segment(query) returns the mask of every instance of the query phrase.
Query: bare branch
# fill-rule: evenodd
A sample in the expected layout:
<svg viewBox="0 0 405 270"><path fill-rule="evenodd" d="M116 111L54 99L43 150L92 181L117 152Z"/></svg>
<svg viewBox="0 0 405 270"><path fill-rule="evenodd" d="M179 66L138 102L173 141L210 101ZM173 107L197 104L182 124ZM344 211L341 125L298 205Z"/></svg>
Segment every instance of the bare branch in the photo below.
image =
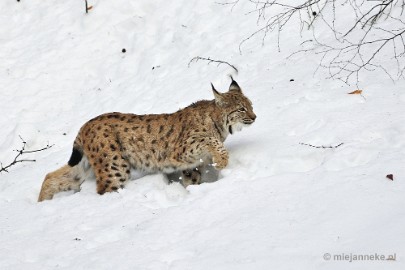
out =
<svg viewBox="0 0 405 270"><path fill-rule="evenodd" d="M221 64L225 64L232 68L238 73L238 69L233 65L225 61L211 59L210 57L206 58L204 57L196 56L189 61L188 66L189 68L192 62L196 62L200 60L208 61L208 64L213 63L218 63L218 67Z"/></svg>
<svg viewBox="0 0 405 270"><path fill-rule="evenodd" d="M313 38L301 44L301 48L295 52L291 56L301 53L314 53L321 56L321 61L318 67L325 68L329 73L329 78L340 80L348 84L354 80L357 85L361 72L379 69L393 79L404 78L405 66L405 21L402 16L405 9L405 0L375 0L371 1L361 0L303 0L295 1L296 4L288 4L284 1L278 0L244 0L251 3L253 8L247 15L253 14L257 16L257 29L241 41L239 45L239 50L241 54L243 45L257 36L261 36L262 46L270 32L276 32L278 50L283 47L280 44L280 37L286 25L295 22L297 18L300 23L300 34L307 30L312 31ZM387 53L394 57L388 58L396 63L397 67L396 73L384 66L387 62ZM317 33L317 29L322 25L326 26L329 34L324 31ZM242 2L241 0L222 4L234 6ZM342 23L343 20L353 20L346 22ZM343 15L341 10L345 11Z"/></svg>
<svg viewBox="0 0 405 270"><path fill-rule="evenodd" d="M324 145L318 146L310 144L302 143L298 143L301 145L303 145L315 148L330 149L334 149L339 147L345 143L341 143L337 145L333 146L322 146Z"/></svg>
<svg viewBox="0 0 405 270"><path fill-rule="evenodd" d="M37 160L31 159L20 159L21 156L25 154L29 154L42 151L49 149L53 146L48 144L44 147L40 149L32 150L27 150L25 149L26 145L26 143L21 136L19 136L22 141L22 145L23 144L20 150L13 150L18 153L17 154L14 158L14 160L4 167L2 163L0 163L0 173L3 172L9 172L8 169L12 166L18 163L27 162L34 162Z"/></svg>

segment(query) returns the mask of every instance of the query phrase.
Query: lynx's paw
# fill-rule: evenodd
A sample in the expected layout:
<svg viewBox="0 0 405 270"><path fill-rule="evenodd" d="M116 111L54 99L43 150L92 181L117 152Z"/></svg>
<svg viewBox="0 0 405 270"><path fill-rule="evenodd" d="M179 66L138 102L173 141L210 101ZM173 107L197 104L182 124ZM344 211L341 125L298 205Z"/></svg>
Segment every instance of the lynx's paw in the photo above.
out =
<svg viewBox="0 0 405 270"><path fill-rule="evenodd" d="M195 168L191 170L186 170L182 171L182 174L181 183L185 188L190 185L197 185L201 184L202 177L201 176L201 171L197 168Z"/></svg>

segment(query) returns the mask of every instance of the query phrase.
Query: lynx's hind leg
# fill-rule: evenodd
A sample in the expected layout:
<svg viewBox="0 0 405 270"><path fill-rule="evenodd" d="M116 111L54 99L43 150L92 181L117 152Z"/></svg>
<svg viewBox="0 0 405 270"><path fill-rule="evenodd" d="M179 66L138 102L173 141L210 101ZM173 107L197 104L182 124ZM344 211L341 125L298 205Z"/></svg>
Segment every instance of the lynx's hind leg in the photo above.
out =
<svg viewBox="0 0 405 270"><path fill-rule="evenodd" d="M89 125L84 127L80 132L87 140L78 143L78 144L82 143L83 155L87 157L88 162L91 167L96 179L97 189L97 193L101 195L107 192L117 191L120 188L124 188L125 184L130 179L130 162L123 157L123 148L117 134L108 123L100 123L95 126Z"/></svg>
<svg viewBox="0 0 405 270"><path fill-rule="evenodd" d="M123 158L119 149L120 145L116 142L111 143L107 145L107 142L105 142L106 148L98 152L96 151L89 151L88 156L89 163L92 168L96 178L97 188L97 193L101 195L107 192L117 191L120 188L124 188L125 184L130 178L130 164L127 160Z"/></svg>
<svg viewBox="0 0 405 270"><path fill-rule="evenodd" d="M80 191L80 186L86 178L87 176L85 160L82 160L82 162L75 166L66 165L55 171L47 174L43 182L39 196L38 202L45 200L51 200L55 194L64 191L73 190L77 192Z"/></svg>

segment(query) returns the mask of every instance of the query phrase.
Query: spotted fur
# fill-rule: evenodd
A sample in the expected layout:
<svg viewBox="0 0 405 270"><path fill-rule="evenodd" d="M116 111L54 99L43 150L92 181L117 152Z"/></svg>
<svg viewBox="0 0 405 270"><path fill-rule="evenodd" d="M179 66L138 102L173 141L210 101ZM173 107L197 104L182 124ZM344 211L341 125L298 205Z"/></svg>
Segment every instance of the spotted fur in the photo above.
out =
<svg viewBox="0 0 405 270"><path fill-rule="evenodd" d="M68 164L46 176L42 186L38 201L50 199L58 192L68 190L80 190L80 185L88 176L88 172L92 171L96 178L98 194L102 194L123 188L130 178L130 168L148 173L171 173L177 171L183 171L183 185L198 184L201 180L195 168L211 163L219 170L225 168L228 163L228 153L223 143L228 135L240 130L242 126L252 124L256 117L253 110L251 101L243 94L238 84L233 80L227 93L220 93L212 86L215 99L210 101L205 100L197 102L172 114L159 114L139 115L114 112L98 116L85 123L81 128L74 142L72 154Z"/></svg>

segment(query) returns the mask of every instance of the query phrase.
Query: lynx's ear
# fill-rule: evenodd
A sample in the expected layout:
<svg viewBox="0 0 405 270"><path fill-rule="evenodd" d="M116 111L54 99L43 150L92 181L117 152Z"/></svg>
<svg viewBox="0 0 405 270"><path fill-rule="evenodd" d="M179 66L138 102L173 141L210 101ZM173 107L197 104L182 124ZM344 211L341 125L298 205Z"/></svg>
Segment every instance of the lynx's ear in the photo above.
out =
<svg viewBox="0 0 405 270"><path fill-rule="evenodd" d="M242 92L241 89L237 83L233 78L231 75L230 77L232 81L229 88L229 91L233 91Z"/></svg>
<svg viewBox="0 0 405 270"><path fill-rule="evenodd" d="M217 105L222 106L224 103L224 99L222 95L222 94L217 91L212 83L211 82L212 90L213 92L215 97L215 101Z"/></svg>

